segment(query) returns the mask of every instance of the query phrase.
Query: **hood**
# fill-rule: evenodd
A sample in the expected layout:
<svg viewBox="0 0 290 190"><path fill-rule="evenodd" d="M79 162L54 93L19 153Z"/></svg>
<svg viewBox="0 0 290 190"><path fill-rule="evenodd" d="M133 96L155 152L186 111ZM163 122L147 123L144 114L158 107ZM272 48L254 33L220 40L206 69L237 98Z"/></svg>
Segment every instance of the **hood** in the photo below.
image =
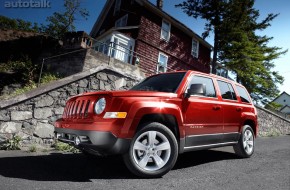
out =
<svg viewBox="0 0 290 190"><path fill-rule="evenodd" d="M135 91L128 90L124 91L102 91L94 92L84 93L76 96L84 96L101 95L108 95L114 97L168 97L172 98L173 97L177 97L177 94L173 93L165 92L145 91Z"/></svg>

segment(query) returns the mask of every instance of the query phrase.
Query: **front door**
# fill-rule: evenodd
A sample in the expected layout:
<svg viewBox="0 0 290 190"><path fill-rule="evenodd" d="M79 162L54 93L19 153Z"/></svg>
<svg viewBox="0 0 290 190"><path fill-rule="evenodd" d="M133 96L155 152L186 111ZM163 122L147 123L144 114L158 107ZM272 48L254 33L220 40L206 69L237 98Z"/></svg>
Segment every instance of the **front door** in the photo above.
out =
<svg viewBox="0 0 290 190"><path fill-rule="evenodd" d="M113 46L112 45L111 56L114 57L114 58L127 63L132 63L132 51L134 47L134 40L131 39L121 34L114 34L112 38Z"/></svg>
<svg viewBox="0 0 290 190"><path fill-rule="evenodd" d="M207 77L199 76L193 76L190 83L189 82L188 89L191 84L204 84L206 87L206 93L203 95L195 95L183 100L183 107L186 136L185 143L185 149L187 148L194 147L210 145L220 143L223 136L223 108L220 101L218 100L215 88L212 79Z"/></svg>

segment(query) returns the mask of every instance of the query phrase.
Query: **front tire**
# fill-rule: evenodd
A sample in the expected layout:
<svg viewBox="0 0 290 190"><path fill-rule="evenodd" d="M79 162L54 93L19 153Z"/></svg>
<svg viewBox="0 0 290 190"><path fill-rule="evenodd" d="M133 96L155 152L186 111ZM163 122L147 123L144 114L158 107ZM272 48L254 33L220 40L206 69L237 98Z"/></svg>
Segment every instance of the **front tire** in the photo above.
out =
<svg viewBox="0 0 290 190"><path fill-rule="evenodd" d="M233 146L235 153L239 156L243 158L247 158L251 157L254 152L255 142L255 138L253 130L249 125L245 125L244 127L243 125L242 133L238 142L239 143Z"/></svg>
<svg viewBox="0 0 290 190"><path fill-rule="evenodd" d="M128 169L133 173L138 176L147 178L160 177L170 171L175 164L178 154L178 146L177 141L172 131L162 124L156 122L152 122L144 125L136 134L132 140L129 151L123 156L124 161Z"/></svg>

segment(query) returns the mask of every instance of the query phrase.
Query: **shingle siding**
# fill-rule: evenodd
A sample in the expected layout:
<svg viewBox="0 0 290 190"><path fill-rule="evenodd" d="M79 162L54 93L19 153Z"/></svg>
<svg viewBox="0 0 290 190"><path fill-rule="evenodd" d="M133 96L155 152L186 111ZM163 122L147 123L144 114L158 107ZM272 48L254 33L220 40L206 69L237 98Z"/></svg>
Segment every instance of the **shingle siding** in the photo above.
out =
<svg viewBox="0 0 290 190"><path fill-rule="evenodd" d="M141 16L140 29L139 27L138 41L142 41L148 45L143 48L156 49L154 52L157 56L155 59L158 59L158 51L162 52L169 56L168 65L168 71L173 70L186 70L190 69L208 73L210 72L209 62L210 64L210 49L207 48L200 43L199 46L199 58L196 58L191 55L191 42L192 38L186 35L180 30L173 26L171 26L171 31L170 38L168 42L160 38L162 21L162 18L144 11L143 16ZM151 64L150 68L156 68L157 62L146 62L146 65ZM139 48L134 49L140 53L148 52L151 53L150 50L142 50ZM141 60L140 65L142 69L143 63ZM145 54L146 56L149 54ZM149 55L152 56L152 54Z"/></svg>

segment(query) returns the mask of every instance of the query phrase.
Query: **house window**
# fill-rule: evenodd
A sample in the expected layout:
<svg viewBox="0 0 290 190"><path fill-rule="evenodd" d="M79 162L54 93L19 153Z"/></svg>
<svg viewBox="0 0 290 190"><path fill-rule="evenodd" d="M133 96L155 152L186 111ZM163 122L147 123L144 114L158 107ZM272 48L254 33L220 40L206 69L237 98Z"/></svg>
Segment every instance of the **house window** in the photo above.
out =
<svg viewBox="0 0 290 190"><path fill-rule="evenodd" d="M123 27L127 25L128 15L128 14L124 16L119 19L115 22L115 27Z"/></svg>
<svg viewBox="0 0 290 190"><path fill-rule="evenodd" d="M116 0L115 3L114 11L114 15L116 15L120 10L121 4L121 0Z"/></svg>
<svg viewBox="0 0 290 190"><path fill-rule="evenodd" d="M170 36L171 24L168 22L164 20L162 21L161 34L161 39L163 39L167 41L169 40Z"/></svg>
<svg viewBox="0 0 290 190"><path fill-rule="evenodd" d="M198 58L199 46L199 42L197 40L193 39L192 40L192 49L191 53L193 56L194 57Z"/></svg>
<svg viewBox="0 0 290 190"><path fill-rule="evenodd" d="M167 68L168 56L164 55L166 54L159 53L157 68L157 73L161 73L166 72Z"/></svg>

